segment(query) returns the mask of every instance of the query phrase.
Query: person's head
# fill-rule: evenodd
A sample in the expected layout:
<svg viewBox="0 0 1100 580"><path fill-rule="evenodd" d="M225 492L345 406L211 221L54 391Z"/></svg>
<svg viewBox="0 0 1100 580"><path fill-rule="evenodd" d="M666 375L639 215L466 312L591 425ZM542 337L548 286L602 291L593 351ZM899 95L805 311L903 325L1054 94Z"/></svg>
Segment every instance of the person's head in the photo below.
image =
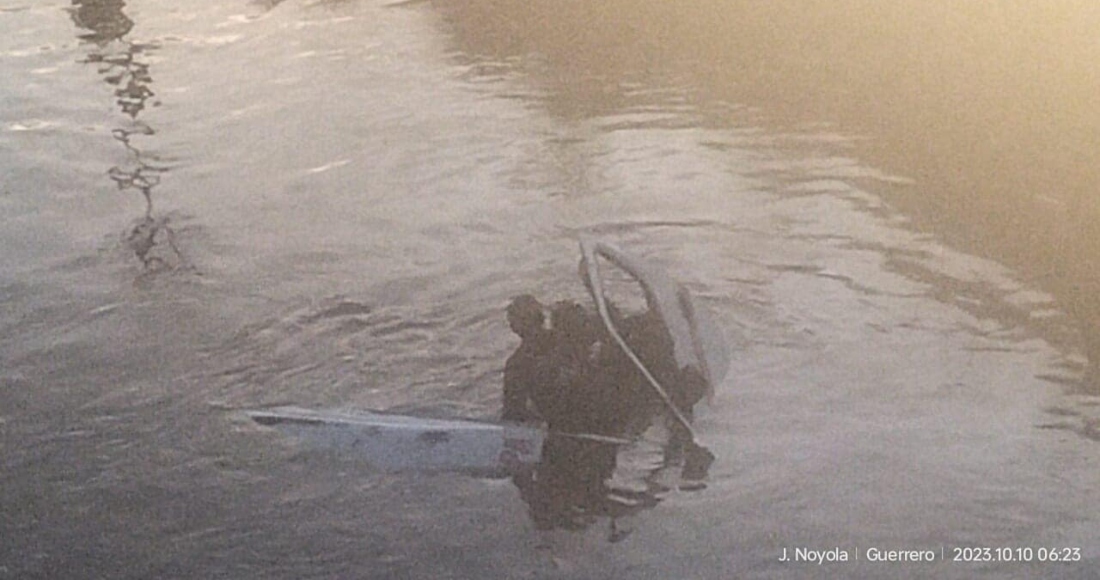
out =
<svg viewBox="0 0 1100 580"><path fill-rule="evenodd" d="M560 301L551 308L551 325L553 330L569 341L578 343L579 347L586 348L595 338L595 330L593 326L591 316L577 302L567 301Z"/></svg>
<svg viewBox="0 0 1100 580"><path fill-rule="evenodd" d="M543 305L531 295L525 294L513 298L507 309L507 320L512 331L522 338L532 337L543 329L545 319L543 311Z"/></svg>

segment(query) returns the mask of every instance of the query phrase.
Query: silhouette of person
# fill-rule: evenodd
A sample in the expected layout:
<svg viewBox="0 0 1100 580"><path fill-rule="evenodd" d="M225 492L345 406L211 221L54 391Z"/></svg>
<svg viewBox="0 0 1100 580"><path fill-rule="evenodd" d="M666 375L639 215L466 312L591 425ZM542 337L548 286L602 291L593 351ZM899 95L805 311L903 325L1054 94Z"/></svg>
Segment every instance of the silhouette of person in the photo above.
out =
<svg viewBox="0 0 1100 580"><path fill-rule="evenodd" d="M611 339L598 317L573 301L559 301L549 308L551 322L547 328L546 307L531 295L515 297L507 308L508 323L522 342L505 364L503 418L512 421L545 421L551 433L543 445L541 460L534 470L516 475L513 479L538 528L581 529L599 515L611 516L655 505L660 500L653 493L635 492L624 502L623 492L610 489L607 483L616 468L618 445L568 434L634 437L644 431L663 405L636 366ZM672 356L672 340L659 318L651 312L625 318L614 308L610 315L630 346L662 384L670 385L670 398L687 413L705 392L705 384L682 376ZM673 427L673 446L679 436Z"/></svg>
<svg viewBox="0 0 1100 580"><path fill-rule="evenodd" d="M575 433L594 433L617 436L628 433L633 423L660 408L660 402L639 369L610 338L598 317L575 302L559 300L550 310L550 328L546 327L545 307L531 295L522 295L513 299L507 310L509 325L522 341L505 365L503 419L515 421L545 420L551 429ZM674 359L672 337L652 309L626 318L610 305L610 316L628 344L668 393L673 402L687 418L692 417L692 408L706 393L706 380L691 368L680 369Z"/></svg>
<svg viewBox="0 0 1100 580"><path fill-rule="evenodd" d="M525 422L537 420L539 415L531 408L531 395L540 383L540 375L548 369L549 357L553 346L550 333L545 327L545 318L543 305L531 295L522 295L513 299L507 309L507 320L512 331L520 337L521 343L506 362L504 372L503 404L502 417L505 421Z"/></svg>
<svg viewBox="0 0 1100 580"><path fill-rule="evenodd" d="M634 366L608 338L598 318L573 301L559 301L550 308L550 327L546 327L545 307L531 295L515 297L507 310L509 325L522 342L505 364L503 419L517 421L544 420L551 430L572 433L590 433L618 436L624 433L633 418L650 405L652 399ZM648 346L645 351L659 351L663 345ZM637 339L642 332L636 331L631 335Z"/></svg>

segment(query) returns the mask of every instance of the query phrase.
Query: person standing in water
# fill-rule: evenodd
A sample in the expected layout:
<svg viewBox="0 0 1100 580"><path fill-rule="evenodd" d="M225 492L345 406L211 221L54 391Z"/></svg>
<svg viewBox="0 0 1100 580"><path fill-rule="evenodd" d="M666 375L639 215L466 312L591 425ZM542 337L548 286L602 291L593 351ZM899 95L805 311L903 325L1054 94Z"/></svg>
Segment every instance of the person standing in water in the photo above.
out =
<svg viewBox="0 0 1100 580"><path fill-rule="evenodd" d="M507 421L526 422L537 420L539 415L531 408L530 399L532 393L540 382L542 375L550 370L548 366L553 344L552 337L545 325L545 318L542 304L531 295L524 295L514 298L507 308L507 320L512 331L521 338L521 343L506 362L504 372L502 419Z"/></svg>
<svg viewBox="0 0 1100 580"><path fill-rule="evenodd" d="M663 416L669 431L658 470L682 464L680 489L703 489L702 481L716 456L697 440L692 424L694 406L723 380L728 370L728 352L721 330L716 327L706 308L695 302L688 290L659 269L605 242L582 239L579 274L596 307L595 313L574 302L561 301L548 308L528 294L514 298L507 309L508 323L522 342L507 362L504 374L504 419L516 421L545 421L549 434L543 446L540 462L532 471L516 474L514 480L538 525L557 526L562 521L575 523L577 514L614 513L624 505L645 506L659 501L659 479L645 478L646 492L609 488L621 443L636 442L658 416ZM601 259L622 271L640 285L647 305L641 314L625 316L605 297L605 280L600 273Z"/></svg>
<svg viewBox="0 0 1100 580"><path fill-rule="evenodd" d="M618 445L567 435L572 434L635 438L648 427L652 418L661 412L662 404L635 365L610 338L598 317L575 302L559 301L548 309L531 295L516 296L506 309L509 325L522 341L505 363L502 419L517 422L545 421L552 435L544 443L541 462L533 471L514 475L513 480L529 508L533 520L538 528L581 528L596 515L614 515L655 505L660 500L653 493L610 489L607 483L616 469ZM625 318L615 309L611 315L629 343L659 379L677 387L669 391L676 404L686 406L685 412L690 418L690 407L702 397L703 388L689 390L693 382L672 379L681 378L672 355L672 339L652 312ZM673 425L672 449L681 443ZM550 312L548 327L545 312Z"/></svg>
<svg viewBox="0 0 1100 580"><path fill-rule="evenodd" d="M660 409L661 404L639 369L610 338L598 317L574 302L560 300L550 308L550 326L546 325L545 307L530 294L515 297L506 309L509 325L522 341L505 364L502 419L523 422L543 419L551 430L619 436L633 434L638 425ZM611 316L627 342L661 384L665 385L673 402L686 417L692 417L692 408L705 394L706 382L691 369L679 369L673 356L672 339L657 315L650 311L638 315L625 317L612 307Z"/></svg>
<svg viewBox="0 0 1100 580"><path fill-rule="evenodd" d="M522 341L506 363L504 373L504 401L502 415L503 420L526 422L544 420L552 431L622 436L629 424L652 405L651 397L632 364L607 337L598 318L573 301L559 301L549 308L551 325L546 325L545 307L531 295L522 295L513 299L507 310L508 324Z"/></svg>

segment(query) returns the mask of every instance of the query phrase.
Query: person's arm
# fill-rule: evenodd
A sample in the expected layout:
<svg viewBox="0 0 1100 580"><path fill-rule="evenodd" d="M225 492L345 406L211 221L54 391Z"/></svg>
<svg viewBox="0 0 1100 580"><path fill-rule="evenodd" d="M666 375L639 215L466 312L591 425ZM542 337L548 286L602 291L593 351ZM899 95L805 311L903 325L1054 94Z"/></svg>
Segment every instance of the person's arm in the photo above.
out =
<svg viewBox="0 0 1100 580"><path fill-rule="evenodd" d="M559 362L546 351L546 345L540 342L532 348L520 348L506 362L504 373L502 419L509 421L524 422L534 422L546 420L555 398L552 393L560 382L561 375Z"/></svg>
<svg viewBox="0 0 1100 580"><path fill-rule="evenodd" d="M502 420L518 422L524 422L531 419L531 414L528 409L528 403L530 396L530 385L521 368L521 360L522 354L517 352L512 355L505 364L503 383Z"/></svg>

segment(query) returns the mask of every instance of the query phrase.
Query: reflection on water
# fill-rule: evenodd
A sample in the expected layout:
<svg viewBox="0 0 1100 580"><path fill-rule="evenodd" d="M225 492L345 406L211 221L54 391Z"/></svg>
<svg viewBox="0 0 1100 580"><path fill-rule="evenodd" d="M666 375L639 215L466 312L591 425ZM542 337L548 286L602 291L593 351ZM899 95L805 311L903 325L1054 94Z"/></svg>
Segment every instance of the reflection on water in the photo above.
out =
<svg viewBox="0 0 1100 580"><path fill-rule="evenodd" d="M621 539L614 527L617 516L657 505L663 487L657 482L660 471L681 465L682 489L700 490L716 455L699 443L691 422L698 403L726 378L729 348L708 312L696 303L690 292L659 269L605 242L582 241L581 277L596 306L596 313L573 301L558 301L548 308L531 295L515 297L506 310L509 327L522 340L503 368L502 419L510 421L544 421L552 436L544 443L539 465L512 478L538 529L582 529L600 515L612 518L611 542ZM641 436L653 430L655 416L665 417L669 435L657 444L659 458L634 481L642 487L629 490L613 486L622 443L631 449ZM645 304L637 313L609 295L612 277L596 263L603 257L633 280Z"/></svg>
<svg viewBox="0 0 1100 580"><path fill-rule="evenodd" d="M776 578L922 576L942 578L1089 577L1099 561L1091 548L1081 566L936 564L920 568L781 566L782 546L932 548L966 545L1093 545L1097 523L1097 399L1080 392L1080 339L1067 329L1065 308L1088 321L1095 278L1091 145L1094 17L1053 19L1067 2L981 4L865 1L517 2L490 0L435 2L197 0L74 3L72 17L46 2L0 9L0 95L0 165L6 179L0 199L0 254L22 278L0 283L0 579L93 577L252 578L576 578L629 577ZM703 493L684 493L652 477L653 453L615 459L628 500L571 513L581 530L536 530L521 491L511 483L452 477L398 477L319 458L233 418L229 410L271 404L448 410L453 415L488 418L500 408L501 363L516 345L499 311L522 292L576 299L576 236L606 236L682 279L736 339L730 378L695 424L718 457ZM152 272L193 260L204 271L201 285L167 276L150 288L130 283L135 256ZM187 212L210 237L183 241L177 212ZM1031 282L1054 271L1053 282L1078 288L1054 299ZM952 249L944 239L1008 260L1014 269ZM88 195L99 186L125 195Z"/></svg>
<svg viewBox="0 0 1100 580"><path fill-rule="evenodd" d="M122 10L125 5L124 0L73 0L73 8L70 12L75 25L90 31L77 36L80 38L96 44L101 47L113 41L118 40L130 32L133 26L133 21L126 16Z"/></svg>
<svg viewBox="0 0 1100 580"><path fill-rule="evenodd" d="M153 191L168 168L159 164L159 158L140 149L138 139L155 135L156 131L139 117L155 94L151 88L153 81L149 71L149 64L141 58L156 45L130 41L125 38L135 23L122 11L126 4L121 0L73 0L72 19L77 26L90 31L77 36L91 45L85 63L96 65L105 82L115 88L116 103L129 120L126 127L112 129L112 136L129 152L128 164L111 167L108 174L121 191L135 190L141 193L145 203L145 214L126 236L126 243L149 272L184 267L188 265L176 242L175 233L169 223L169 217L155 215Z"/></svg>
<svg viewBox="0 0 1100 580"><path fill-rule="evenodd" d="M634 487L608 487L616 471L618 444L578 439L562 436L552 436L543 444L541 461L534 470L516 475L512 479L528 509L537 530L581 530L607 517L610 527L607 539L613 543L621 540L624 536L617 524L619 519L656 506L670 489L660 479L662 465L659 461L641 474L635 474Z"/></svg>
<svg viewBox="0 0 1100 580"><path fill-rule="evenodd" d="M612 0L608 2L520 3L485 0L434 3L459 59L469 59L479 74L500 78L502 67L528 78L548 111L566 121L638 110L640 88L653 95L676 90L710 122L726 126L732 117L721 103L754 104L753 120L781 128L823 127L862 139L850 142L861 158L911 181L881 190L922 228L934 230L961 247L1005 261L1057 296L1062 306L1075 317L1091 364L1092 389L1100 391L1100 193L1100 166L1092 160L1100 146L1100 112L1093 95L1100 93L1100 48L1096 41L1100 8L1071 0L979 6L947 1L878 3L861 0L800 3L709 0L675 3Z"/></svg>

